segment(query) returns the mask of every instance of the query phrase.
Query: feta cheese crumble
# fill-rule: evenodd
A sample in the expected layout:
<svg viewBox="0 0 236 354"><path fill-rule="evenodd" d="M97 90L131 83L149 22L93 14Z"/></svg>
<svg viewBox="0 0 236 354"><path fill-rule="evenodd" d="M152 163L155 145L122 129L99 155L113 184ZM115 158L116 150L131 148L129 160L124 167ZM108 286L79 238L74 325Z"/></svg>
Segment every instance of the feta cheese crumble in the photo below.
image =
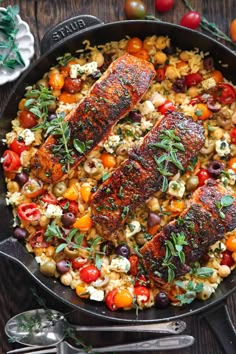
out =
<svg viewBox="0 0 236 354"><path fill-rule="evenodd" d="M88 286L86 290L89 294L90 295L90 299L96 301L103 301L104 297L104 291L102 290L97 289L94 287L90 285L91 286Z"/></svg>
<svg viewBox="0 0 236 354"><path fill-rule="evenodd" d="M220 157L227 156L229 153L230 155L230 146L228 142L224 139L220 139L215 142L215 148L217 153Z"/></svg>
<svg viewBox="0 0 236 354"><path fill-rule="evenodd" d="M170 181L169 184L167 193L173 196L180 198L182 198L184 194L185 190L185 183L181 180L177 181Z"/></svg>
<svg viewBox="0 0 236 354"><path fill-rule="evenodd" d="M26 145L28 146L32 144L35 140L35 136L33 132L29 129L24 129L21 133L20 131L19 137L20 137L24 140L25 144Z"/></svg>
<svg viewBox="0 0 236 354"><path fill-rule="evenodd" d="M113 258L110 265L110 270L113 270L117 272L126 273L130 270L130 263L128 259L122 256L118 256L120 257Z"/></svg>
<svg viewBox="0 0 236 354"><path fill-rule="evenodd" d="M60 206L52 204L48 204L47 208L45 212L45 216L49 218L52 218L61 217L62 213L62 210Z"/></svg>
<svg viewBox="0 0 236 354"><path fill-rule="evenodd" d="M139 222L140 221L134 220L130 222L126 227L125 234L127 238L129 238L137 233L141 231L141 226Z"/></svg>
<svg viewBox="0 0 236 354"><path fill-rule="evenodd" d="M78 74L80 75L84 75L83 74L87 76L98 70L97 62L93 61L94 62L87 63L81 66L80 64L75 64L71 65L70 70L70 77L73 78L77 78Z"/></svg>

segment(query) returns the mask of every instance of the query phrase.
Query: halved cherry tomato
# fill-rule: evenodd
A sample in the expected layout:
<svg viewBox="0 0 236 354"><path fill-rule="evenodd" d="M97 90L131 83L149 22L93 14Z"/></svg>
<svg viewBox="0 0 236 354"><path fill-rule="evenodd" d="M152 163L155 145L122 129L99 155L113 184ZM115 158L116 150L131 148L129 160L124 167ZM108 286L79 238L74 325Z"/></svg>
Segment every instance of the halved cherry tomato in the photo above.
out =
<svg viewBox="0 0 236 354"><path fill-rule="evenodd" d="M165 100L167 101L162 105L158 107L158 111L162 114L164 115L168 114L168 113L176 110L176 108L173 103L169 100Z"/></svg>
<svg viewBox="0 0 236 354"><path fill-rule="evenodd" d="M137 37L132 37L134 38L129 39L128 43L127 41L126 50L127 52L132 54L137 52L142 48L143 44L142 40L141 39Z"/></svg>
<svg viewBox="0 0 236 354"><path fill-rule="evenodd" d="M63 88L64 84L64 76L58 72L54 72L50 74L50 76L48 84L55 90L61 90Z"/></svg>
<svg viewBox="0 0 236 354"><path fill-rule="evenodd" d="M2 162L4 171L9 172L17 170L21 165L21 163L19 155L15 152L11 150L5 150L2 156Z"/></svg>
<svg viewBox="0 0 236 354"><path fill-rule="evenodd" d="M194 11L189 11L191 12L187 12L182 18L180 22L180 25L188 28L195 29L198 27L201 21L201 16L198 12Z"/></svg>
<svg viewBox="0 0 236 354"><path fill-rule="evenodd" d="M39 196L43 193L44 189L44 187L42 181L35 178L31 178L33 179L30 179L23 185L22 190L21 190L24 195L30 198L35 198Z"/></svg>
<svg viewBox="0 0 236 354"><path fill-rule="evenodd" d="M84 282L89 284L90 283L97 280L99 278L100 274L100 273L99 269L95 266L91 264L91 265L86 266L82 268L81 267L80 274L80 279Z"/></svg>
<svg viewBox="0 0 236 354"><path fill-rule="evenodd" d="M198 120L202 120L203 121L210 118L212 115L212 111L208 108L207 104L203 103L198 103L196 106L195 113L194 111L195 115L195 116Z"/></svg>
<svg viewBox="0 0 236 354"><path fill-rule="evenodd" d="M230 135L231 143L236 144L236 128L234 128L230 131Z"/></svg>
<svg viewBox="0 0 236 354"><path fill-rule="evenodd" d="M134 276L136 276L138 273L138 268L139 260L137 255L132 255L129 257L130 267L129 273Z"/></svg>
<svg viewBox="0 0 236 354"><path fill-rule="evenodd" d="M232 235L229 236L226 241L226 246L227 250L231 251L232 252L236 252L236 236L232 234Z"/></svg>
<svg viewBox="0 0 236 354"><path fill-rule="evenodd" d="M75 103L77 102L77 98L76 94L74 94L67 92L65 92L65 91L61 93L59 97L59 101L61 101L65 103Z"/></svg>
<svg viewBox="0 0 236 354"><path fill-rule="evenodd" d="M208 180L211 176L207 169L200 169L198 173L196 174L199 180L199 185L197 186L202 186L204 185L206 180Z"/></svg>
<svg viewBox="0 0 236 354"><path fill-rule="evenodd" d="M20 204L17 208L17 211L19 218L25 221L36 221L40 219L41 214L37 204L35 203L22 203L24 204Z"/></svg>
<svg viewBox="0 0 236 354"><path fill-rule="evenodd" d="M158 82L163 82L161 81L165 80L165 68L159 68L157 69L156 70L156 75L155 80Z"/></svg>
<svg viewBox="0 0 236 354"><path fill-rule="evenodd" d="M149 284L149 280L146 280L148 279L144 276L146 275L141 274L137 276L136 279L135 284L134 282L134 287L143 286L145 286Z"/></svg>
<svg viewBox="0 0 236 354"><path fill-rule="evenodd" d="M234 88L232 85L225 83L219 83L214 89L213 94L215 99L223 104L230 104L236 101L236 93Z"/></svg>
<svg viewBox="0 0 236 354"><path fill-rule="evenodd" d="M147 61L149 60L149 55L146 49L142 48L140 50L134 53L131 54L134 55L134 56L144 60L148 60Z"/></svg>
<svg viewBox="0 0 236 354"><path fill-rule="evenodd" d="M213 70L211 74L211 76L215 81L217 84L223 81L224 78L222 73L220 72L222 71L217 70Z"/></svg>
<svg viewBox="0 0 236 354"><path fill-rule="evenodd" d="M233 258L232 256L232 252L228 251L230 250L224 250L226 251L222 252L222 256L221 263L219 264L223 265L227 265L228 267L232 267L234 264L235 263Z"/></svg>
<svg viewBox="0 0 236 354"><path fill-rule="evenodd" d="M42 203L48 205L48 204L52 204L54 205L58 204L58 202L56 198L56 197L53 196L47 193L48 194L45 194L40 197L40 201L42 201Z"/></svg>
<svg viewBox="0 0 236 354"><path fill-rule="evenodd" d="M72 267L72 268L77 269L79 269L85 265L88 261L87 259L80 257L75 258L71 259Z"/></svg>
<svg viewBox="0 0 236 354"><path fill-rule="evenodd" d="M229 164L228 165L230 169L232 169L236 174L236 157L234 157L229 160Z"/></svg>
<svg viewBox="0 0 236 354"><path fill-rule="evenodd" d="M73 79L69 77L68 76L65 80L63 88L65 91L71 93L71 94L80 92L82 88L83 84L83 81L79 78L75 78Z"/></svg>
<svg viewBox="0 0 236 354"><path fill-rule="evenodd" d="M19 113L19 118L20 124L23 128L28 129L32 128L37 125L37 119L35 115L31 112L28 110L24 110Z"/></svg>
<svg viewBox="0 0 236 354"><path fill-rule="evenodd" d="M19 155L24 151L28 149L28 146L27 146L22 138L15 138L11 143L9 147L10 147L11 150L15 152Z"/></svg>
<svg viewBox="0 0 236 354"><path fill-rule="evenodd" d="M70 212L74 214L74 215L78 214L78 202L66 199L62 199L64 200L59 201L59 204L62 209L63 209L63 212Z"/></svg>
<svg viewBox="0 0 236 354"><path fill-rule="evenodd" d="M112 311L118 310L117 309L117 308L115 304L114 303L114 298L118 291L117 289L112 289L114 290L109 291L106 296L105 298L105 302L108 308Z"/></svg>
<svg viewBox="0 0 236 354"><path fill-rule="evenodd" d="M113 167L116 165L116 160L115 156L109 153L102 153L100 158L101 158L103 166L108 168Z"/></svg>
<svg viewBox="0 0 236 354"><path fill-rule="evenodd" d="M140 301L143 303L149 302L148 301L150 297L150 291L147 287L143 286L137 286L139 287L134 287L134 294L136 295L137 299L140 298Z"/></svg>
<svg viewBox="0 0 236 354"><path fill-rule="evenodd" d="M44 236L45 230L42 229L37 231L29 237L29 241L30 245L34 248L44 248L49 246L49 244L44 238Z"/></svg>
<svg viewBox="0 0 236 354"><path fill-rule="evenodd" d="M190 73L192 74L188 74L185 78L185 83L187 87L194 86L198 84L203 80L202 75L201 75L198 73Z"/></svg>

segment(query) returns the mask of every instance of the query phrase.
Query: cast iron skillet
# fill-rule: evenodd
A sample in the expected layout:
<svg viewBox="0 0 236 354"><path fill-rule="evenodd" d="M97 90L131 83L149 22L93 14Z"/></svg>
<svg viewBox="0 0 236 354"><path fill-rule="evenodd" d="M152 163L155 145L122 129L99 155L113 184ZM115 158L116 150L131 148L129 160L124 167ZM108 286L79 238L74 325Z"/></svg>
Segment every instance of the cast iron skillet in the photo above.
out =
<svg viewBox="0 0 236 354"><path fill-rule="evenodd" d="M173 24L150 21L126 21L104 24L99 20L91 16L81 16L66 21L58 25L46 34L42 42L42 52L50 48L39 60L28 69L17 83L2 113L0 120L0 140L4 139L5 134L11 129L11 121L16 115L18 102L23 95L25 87L34 83L55 63L55 59L67 52L73 53L77 49L83 47L82 43L86 38L94 45L101 44L113 40L118 40L127 35L143 38L154 34L159 35L168 35L172 40L172 44L184 49L199 48L205 52L209 51L215 60L216 67L220 69L228 79L236 83L236 55L222 44L200 33ZM141 312L136 316L135 311L120 311L110 312L105 305L97 302L88 302L76 296L75 292L52 279L44 277L39 271L38 266L33 256L29 254L21 243L12 237L12 216L10 208L6 207L5 200L5 185L1 182L0 191L0 212L1 218L0 241L0 253L18 263L28 271L36 281L50 293L64 303L80 310L104 319L129 323L136 322L157 322L184 317L192 314L203 313L220 340L227 354L235 353L236 341L236 333L231 321L224 301L236 288L236 271L221 283L216 292L209 300L203 302L197 301L185 307L177 308L172 306L166 309L160 310L153 308ZM1 155L5 148L2 144ZM0 177L3 181L2 169Z"/></svg>

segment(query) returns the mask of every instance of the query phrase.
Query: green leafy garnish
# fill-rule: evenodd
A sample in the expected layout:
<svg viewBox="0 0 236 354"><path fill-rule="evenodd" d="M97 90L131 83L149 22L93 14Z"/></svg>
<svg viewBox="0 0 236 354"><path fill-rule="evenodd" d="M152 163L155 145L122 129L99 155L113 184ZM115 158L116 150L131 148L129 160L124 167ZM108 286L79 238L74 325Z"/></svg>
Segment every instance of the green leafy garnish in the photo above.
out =
<svg viewBox="0 0 236 354"><path fill-rule="evenodd" d="M196 297L197 293L201 292L203 289L203 283L199 283L195 284L194 282L190 281L189 281L186 283L183 282L179 280L178 279L175 283L175 285L185 290L185 293L183 294L179 294L174 297L179 301L181 305L188 304L190 304Z"/></svg>
<svg viewBox="0 0 236 354"><path fill-rule="evenodd" d="M221 218L221 219L225 219L225 214L222 210L222 208L227 207L233 204L234 202L234 198L230 195L227 195L223 196L220 200L215 203L215 205L219 212L219 214Z"/></svg>
<svg viewBox="0 0 236 354"><path fill-rule="evenodd" d="M15 6L8 6L6 10L5 9L0 11L0 32L1 36L0 45L0 67L2 66L10 69L14 69L18 66L24 66L25 64L18 47L16 43L16 36L18 32L16 15L17 16L19 12L19 8L16 4Z"/></svg>
<svg viewBox="0 0 236 354"><path fill-rule="evenodd" d="M24 105L25 108L30 111L44 123L44 121L48 115L50 105L52 105L55 101L55 97L54 97L49 89L41 85L38 89L34 89L30 90L25 94L26 100L25 104Z"/></svg>

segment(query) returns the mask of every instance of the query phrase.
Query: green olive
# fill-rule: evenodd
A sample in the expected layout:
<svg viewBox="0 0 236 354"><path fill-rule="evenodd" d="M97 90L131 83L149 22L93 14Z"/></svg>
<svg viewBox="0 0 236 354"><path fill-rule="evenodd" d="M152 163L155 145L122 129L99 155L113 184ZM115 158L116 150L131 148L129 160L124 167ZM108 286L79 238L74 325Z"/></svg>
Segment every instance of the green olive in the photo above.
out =
<svg viewBox="0 0 236 354"><path fill-rule="evenodd" d="M70 249L67 245L64 249L64 254L69 258L74 258L78 256L79 252L79 250L77 249Z"/></svg>
<svg viewBox="0 0 236 354"><path fill-rule="evenodd" d="M63 181L59 182L54 185L52 190L54 195L57 197L58 197L62 196L65 192L67 188L66 184L64 183L66 182L61 182Z"/></svg>
<svg viewBox="0 0 236 354"><path fill-rule="evenodd" d="M54 261L50 260L51 261L48 261L44 263L40 264L40 272L43 274L48 277L53 277L55 275L56 269L56 263Z"/></svg>
<svg viewBox="0 0 236 354"><path fill-rule="evenodd" d="M191 191L195 190L198 186L199 184L199 180L198 176L192 176L188 178L186 182L186 189L187 191Z"/></svg>

